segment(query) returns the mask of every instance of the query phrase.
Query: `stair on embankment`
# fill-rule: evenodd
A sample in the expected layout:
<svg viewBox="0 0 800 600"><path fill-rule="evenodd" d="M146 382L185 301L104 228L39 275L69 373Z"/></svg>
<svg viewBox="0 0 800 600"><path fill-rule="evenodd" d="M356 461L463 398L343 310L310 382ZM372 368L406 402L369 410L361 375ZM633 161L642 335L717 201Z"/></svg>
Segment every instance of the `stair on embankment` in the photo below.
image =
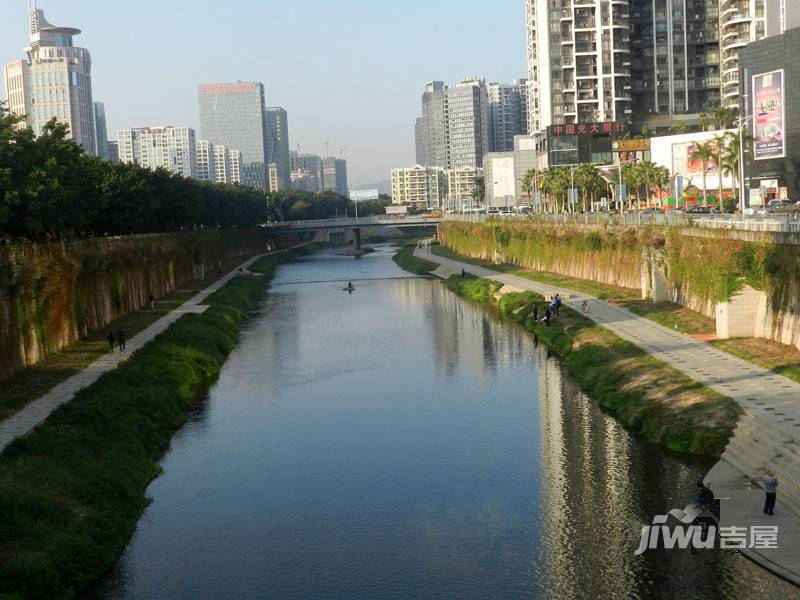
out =
<svg viewBox="0 0 800 600"><path fill-rule="evenodd" d="M523 293L525 290L508 285L504 285L496 291L494 295L495 299L499 300L502 297L508 294L513 293Z"/></svg>
<svg viewBox="0 0 800 600"><path fill-rule="evenodd" d="M800 439L775 423L757 416L750 410L745 410L722 457L747 476L752 478L764 475L760 470L767 469L773 472L778 479L777 497L779 502L796 515L800 517Z"/></svg>

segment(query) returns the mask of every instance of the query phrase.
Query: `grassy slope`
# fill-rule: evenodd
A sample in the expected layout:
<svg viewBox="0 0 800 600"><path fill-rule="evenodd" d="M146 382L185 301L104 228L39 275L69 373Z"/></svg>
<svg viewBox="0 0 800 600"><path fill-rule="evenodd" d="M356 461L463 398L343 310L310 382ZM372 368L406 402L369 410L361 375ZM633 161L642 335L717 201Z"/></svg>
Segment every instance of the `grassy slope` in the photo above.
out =
<svg viewBox="0 0 800 600"><path fill-rule="evenodd" d="M530 305L536 301L541 307L545 299L531 292L504 295L497 306L501 314L514 320L535 333L561 358L574 380L594 399L631 429L639 433L649 441L663 445L676 452L715 456L721 454L741 413L741 409L735 402L712 391L574 311L565 308L551 327L534 324L530 318ZM449 289L465 297L487 304L496 304L491 293L494 283L488 280L464 279L453 277L446 283Z"/></svg>
<svg viewBox="0 0 800 600"><path fill-rule="evenodd" d="M432 246L432 252L437 255L478 265L546 284L570 289L596 297L603 300L610 300L627 308L637 314L672 329L688 334L698 334L713 333L715 329L714 321L706 316L671 302L655 303L649 300L642 300L640 291L552 273L530 271L513 265L497 265L477 259L466 258L442 246Z"/></svg>
<svg viewBox="0 0 800 600"><path fill-rule="evenodd" d="M174 432L184 423L188 411L216 379L228 353L234 348L240 327L262 297L277 266L286 259L282 255L262 258L252 269L265 277L237 277L209 299L210 309L203 315L186 315L120 367L107 374L53 414L31 434L13 443L0 457L0 598L67 598L111 568L128 541L148 501L144 494L148 485L159 473L158 463Z"/></svg>
<svg viewBox="0 0 800 600"><path fill-rule="evenodd" d="M437 268L438 265L429 261L415 257L414 251L417 241L405 243L394 256L393 259L396 264L408 272L419 275L424 275Z"/></svg>

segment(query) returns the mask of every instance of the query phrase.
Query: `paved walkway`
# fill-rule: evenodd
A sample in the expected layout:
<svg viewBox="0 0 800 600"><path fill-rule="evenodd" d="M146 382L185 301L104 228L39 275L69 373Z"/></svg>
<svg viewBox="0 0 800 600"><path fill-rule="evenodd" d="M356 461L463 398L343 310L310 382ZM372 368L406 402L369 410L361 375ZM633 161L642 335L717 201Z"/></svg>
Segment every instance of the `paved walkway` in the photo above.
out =
<svg viewBox="0 0 800 600"><path fill-rule="evenodd" d="M506 274L479 266L433 255L429 247L416 248L415 255L459 273L463 269L472 275L492 279L512 287L537 292L546 298L559 293L567 306L580 312L583 300L588 298L590 311L586 316L623 338L706 386L738 402L748 414L778 431L794 444L800 436L800 385L781 376L742 360L686 335L673 331L623 308L575 291L539 283L526 278ZM756 488L758 498L742 497L741 490L753 472L745 473L731 465L724 457L709 475L708 481L718 498L730 497L738 499L724 505L725 510L732 509L739 526L761 525L761 490ZM763 558L754 553L749 556L769 568L771 563L779 565L781 574L800 586L800 515L792 513L782 502L779 483L779 506L769 523L781 527L780 551ZM718 473L724 474L717 480L713 477ZM739 472L738 478L730 474Z"/></svg>
<svg viewBox="0 0 800 600"><path fill-rule="evenodd" d="M103 374L112 370L161 333L185 314L201 314L209 307L202 304L209 296L218 290L238 274L240 269L245 269L261 256L257 256L247 260L238 267L127 341L127 350L124 354L117 350L104 355L85 369L56 386L44 395L30 403L18 412L0 423L0 453L18 437L24 435L41 423L57 408L72 399L77 392L93 383Z"/></svg>

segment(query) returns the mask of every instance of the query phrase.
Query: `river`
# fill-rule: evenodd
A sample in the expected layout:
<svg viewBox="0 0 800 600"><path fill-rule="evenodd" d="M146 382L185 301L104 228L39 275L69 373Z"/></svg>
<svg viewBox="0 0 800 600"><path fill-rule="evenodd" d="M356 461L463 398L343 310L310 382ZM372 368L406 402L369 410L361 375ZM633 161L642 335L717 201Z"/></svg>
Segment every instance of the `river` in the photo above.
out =
<svg viewBox="0 0 800 600"><path fill-rule="evenodd" d="M110 599L413 598L790 598L798 591L741 557L718 552L654 551L635 558L641 527L683 499L689 500L710 463L684 460L637 439L583 395L533 336L450 293L437 281L410 277L392 263L388 246L359 260L328 252L282 267L258 313L247 324L216 385L177 435L163 461L163 473L147 490L152 499L116 569L89 597ZM358 289L351 294L340 290L351 279Z"/></svg>

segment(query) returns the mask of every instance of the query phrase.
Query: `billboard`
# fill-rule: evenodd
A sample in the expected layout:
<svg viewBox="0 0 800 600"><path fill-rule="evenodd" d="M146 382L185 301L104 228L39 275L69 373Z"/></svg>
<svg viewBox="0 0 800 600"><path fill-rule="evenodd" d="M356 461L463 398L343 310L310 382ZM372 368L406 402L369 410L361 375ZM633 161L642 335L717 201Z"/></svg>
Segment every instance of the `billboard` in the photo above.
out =
<svg viewBox="0 0 800 600"><path fill-rule="evenodd" d="M754 119L754 127L753 156L754 160L762 160L786 157L785 136L785 124L784 69L753 75L752 84Z"/></svg>

